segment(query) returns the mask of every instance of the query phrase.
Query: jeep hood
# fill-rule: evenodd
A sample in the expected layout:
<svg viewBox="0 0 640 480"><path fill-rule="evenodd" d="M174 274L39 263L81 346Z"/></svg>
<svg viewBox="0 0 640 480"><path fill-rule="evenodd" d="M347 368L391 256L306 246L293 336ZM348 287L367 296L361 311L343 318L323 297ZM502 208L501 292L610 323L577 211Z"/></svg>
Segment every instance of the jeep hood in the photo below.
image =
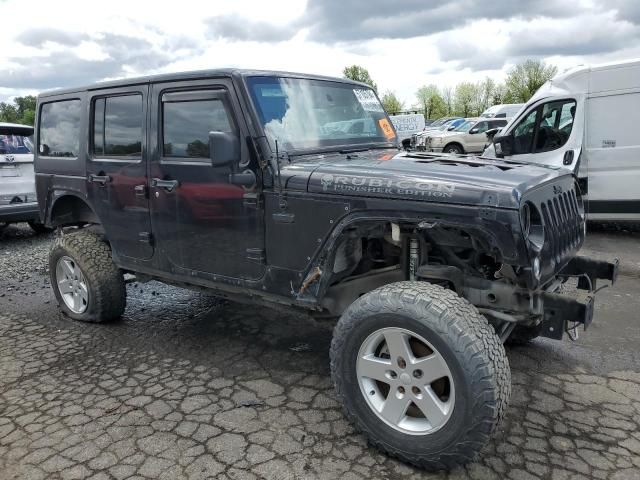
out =
<svg viewBox="0 0 640 480"><path fill-rule="evenodd" d="M289 165L282 165L281 172L283 185L290 191L306 191L319 194L387 198L478 206L486 206L515 209L520 207L520 201L524 193L540 185L572 174L563 169L479 157L409 152L399 153L395 150L374 150L349 154L328 154L300 157Z"/></svg>

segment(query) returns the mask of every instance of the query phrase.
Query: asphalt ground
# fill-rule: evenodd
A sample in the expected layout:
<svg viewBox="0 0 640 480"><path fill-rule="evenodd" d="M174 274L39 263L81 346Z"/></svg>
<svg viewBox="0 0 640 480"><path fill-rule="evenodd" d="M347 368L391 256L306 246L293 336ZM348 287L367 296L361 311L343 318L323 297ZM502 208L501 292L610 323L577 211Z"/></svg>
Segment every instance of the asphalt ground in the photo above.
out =
<svg viewBox="0 0 640 480"><path fill-rule="evenodd" d="M331 479L462 478L482 479L583 478L640 479L640 234L615 231L592 231L581 254L621 259L621 275L616 286L599 292L594 323L578 342L538 339L528 346L507 349L513 377L513 394L505 423L475 464L448 473L426 474L376 452L345 420L334 395L329 375L328 351L333 326L298 315L221 301L213 297L155 283L128 285L128 309L120 321L103 325L82 324L66 318L59 311L48 283L47 256L53 235L35 236L25 224L0 231L0 479L215 478Z"/></svg>

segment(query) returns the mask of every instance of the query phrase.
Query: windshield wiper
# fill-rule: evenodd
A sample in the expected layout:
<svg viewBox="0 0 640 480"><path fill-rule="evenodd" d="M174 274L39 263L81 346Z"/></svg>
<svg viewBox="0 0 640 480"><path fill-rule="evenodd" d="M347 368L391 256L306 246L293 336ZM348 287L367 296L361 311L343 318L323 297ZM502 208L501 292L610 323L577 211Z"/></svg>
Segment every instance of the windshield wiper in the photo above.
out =
<svg viewBox="0 0 640 480"><path fill-rule="evenodd" d="M338 152L341 154L347 154L352 153L365 152L371 149L372 148L355 148L353 149L343 149Z"/></svg>

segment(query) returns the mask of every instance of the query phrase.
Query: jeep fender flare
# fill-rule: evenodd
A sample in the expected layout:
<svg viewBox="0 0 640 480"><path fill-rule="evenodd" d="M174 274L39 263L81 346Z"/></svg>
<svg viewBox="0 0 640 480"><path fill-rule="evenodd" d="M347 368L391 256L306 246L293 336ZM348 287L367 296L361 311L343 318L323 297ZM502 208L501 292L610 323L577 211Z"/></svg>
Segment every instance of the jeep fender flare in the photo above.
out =
<svg viewBox="0 0 640 480"><path fill-rule="evenodd" d="M94 209L86 198L74 192L65 191L59 192L52 192L51 206L48 210L46 221L47 226L56 227L70 225L93 224L102 224Z"/></svg>

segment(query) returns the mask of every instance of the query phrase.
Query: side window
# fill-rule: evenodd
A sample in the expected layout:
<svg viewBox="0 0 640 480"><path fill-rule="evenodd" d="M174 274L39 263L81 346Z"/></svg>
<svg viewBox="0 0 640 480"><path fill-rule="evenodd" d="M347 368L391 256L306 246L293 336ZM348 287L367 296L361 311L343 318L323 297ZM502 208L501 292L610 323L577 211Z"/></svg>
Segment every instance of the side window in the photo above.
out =
<svg viewBox="0 0 640 480"><path fill-rule="evenodd" d="M142 152L142 138L143 112L142 95L136 94L132 95L116 96L96 99L94 103L93 132L93 151L94 155L115 156L140 156Z"/></svg>
<svg viewBox="0 0 640 480"><path fill-rule="evenodd" d="M536 137L536 141L535 152L543 152L555 150L563 146L567 141L571 133L575 114L576 104L574 100L564 100L546 103L542 107L542 113Z"/></svg>
<svg viewBox="0 0 640 480"><path fill-rule="evenodd" d="M476 124L475 129L477 129L477 133L480 134L481 134L487 131L488 129L488 123L487 121L483 121Z"/></svg>
<svg viewBox="0 0 640 480"><path fill-rule="evenodd" d="M513 154L522 154L531 153L536 123L537 114L539 109L536 108L527 114L516 126L513 131Z"/></svg>
<svg viewBox="0 0 640 480"><path fill-rule="evenodd" d="M40 111L39 128L39 140L38 151L41 156L76 158L79 154L81 103L80 99L73 99L47 103L43 104Z"/></svg>
<svg viewBox="0 0 640 480"><path fill-rule="evenodd" d="M500 128L504 127L507 123L507 121L505 120L495 120L490 122L489 128L491 129L496 128Z"/></svg>
<svg viewBox="0 0 640 480"><path fill-rule="evenodd" d="M230 132L234 130L230 114L221 97L211 92L180 92L164 94L162 100L162 131L163 157L209 158L209 132L214 131Z"/></svg>

